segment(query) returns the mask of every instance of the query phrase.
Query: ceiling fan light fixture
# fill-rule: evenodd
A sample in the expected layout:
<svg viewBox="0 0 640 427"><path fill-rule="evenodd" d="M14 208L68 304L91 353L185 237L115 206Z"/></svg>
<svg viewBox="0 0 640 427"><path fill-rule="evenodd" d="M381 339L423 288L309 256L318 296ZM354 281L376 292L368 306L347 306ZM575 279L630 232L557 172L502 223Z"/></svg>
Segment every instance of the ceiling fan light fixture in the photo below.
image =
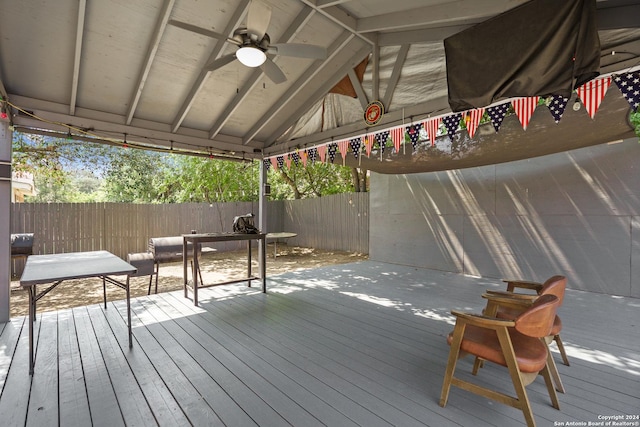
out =
<svg viewBox="0 0 640 427"><path fill-rule="evenodd" d="M236 56L239 61L243 64L248 67L257 67L263 64L266 60L266 54L261 50L255 47L248 46L244 46L239 48L236 52Z"/></svg>

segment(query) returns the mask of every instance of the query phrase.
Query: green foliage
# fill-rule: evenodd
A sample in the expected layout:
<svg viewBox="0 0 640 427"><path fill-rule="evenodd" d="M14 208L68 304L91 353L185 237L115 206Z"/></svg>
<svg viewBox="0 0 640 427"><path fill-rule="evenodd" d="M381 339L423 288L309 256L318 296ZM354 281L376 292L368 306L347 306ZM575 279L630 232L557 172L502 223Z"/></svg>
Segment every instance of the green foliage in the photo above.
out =
<svg viewBox="0 0 640 427"><path fill-rule="evenodd" d="M630 112L630 122L634 128L634 131L640 140L640 108L639 108L634 112Z"/></svg>
<svg viewBox="0 0 640 427"><path fill-rule="evenodd" d="M172 166L166 166L163 181L159 186L159 200L166 202L203 202L252 201L258 200L259 162L246 163L216 160L196 157L178 156L173 159Z"/></svg>
<svg viewBox="0 0 640 427"><path fill-rule="evenodd" d="M307 163L306 167L301 164L292 163L290 168L280 168L275 171L272 167L268 175L268 180L271 186L271 199L276 200L299 199L303 198L318 197L334 194L354 191L351 168L332 164L323 164L317 162L313 163Z"/></svg>
<svg viewBox="0 0 640 427"><path fill-rule="evenodd" d="M103 202L159 203L257 201L259 196L259 161L247 162L235 162L146 151L57 138L28 135L15 132L13 141L14 169L33 173L38 195L27 200L31 202ZM278 200L314 197L352 191L366 191L366 171L337 165L308 162L306 167L301 164L278 170L269 170L268 179L271 186L271 199Z"/></svg>
<svg viewBox="0 0 640 427"><path fill-rule="evenodd" d="M109 162L106 167L103 188L106 200L114 202L120 202L139 203L150 202L157 199L157 184L162 179L160 175L162 158L160 153L135 149L120 149L116 151L111 149L108 153Z"/></svg>

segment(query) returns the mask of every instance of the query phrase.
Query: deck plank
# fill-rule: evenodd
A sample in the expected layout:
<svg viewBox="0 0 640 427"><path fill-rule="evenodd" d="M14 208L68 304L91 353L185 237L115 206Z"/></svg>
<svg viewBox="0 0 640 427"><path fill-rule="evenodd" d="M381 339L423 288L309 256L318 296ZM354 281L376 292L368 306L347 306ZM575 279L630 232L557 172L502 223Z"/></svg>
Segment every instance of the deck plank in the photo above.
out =
<svg viewBox="0 0 640 427"><path fill-rule="evenodd" d="M58 342L59 404L60 425L72 427L81 427L91 425L91 419L82 365L75 324L71 309L58 311Z"/></svg>
<svg viewBox="0 0 640 427"><path fill-rule="evenodd" d="M57 312L44 312L39 321L40 325L39 332L37 336L38 342L36 357L39 374L32 377L27 417L26 426L54 426L58 424L59 410L58 400L59 396L58 391L58 321Z"/></svg>
<svg viewBox="0 0 640 427"><path fill-rule="evenodd" d="M25 322L25 317L18 318L14 318L2 325L2 331L0 334L0 347L3 351L0 351L0 399L3 393L6 380L9 372L19 339L21 335L22 328L28 326Z"/></svg>

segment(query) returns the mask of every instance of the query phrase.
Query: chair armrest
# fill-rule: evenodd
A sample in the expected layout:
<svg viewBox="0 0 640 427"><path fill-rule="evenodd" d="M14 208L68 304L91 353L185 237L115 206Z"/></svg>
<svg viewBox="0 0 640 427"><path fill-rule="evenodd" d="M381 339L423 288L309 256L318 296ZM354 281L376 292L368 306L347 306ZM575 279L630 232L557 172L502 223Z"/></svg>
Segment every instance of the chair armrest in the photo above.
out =
<svg viewBox="0 0 640 427"><path fill-rule="evenodd" d="M471 324L480 327L494 329L498 327L511 327L515 326L515 321L502 319L497 318L474 313L460 312L461 311L452 310L451 313L459 320L461 320L468 324Z"/></svg>
<svg viewBox="0 0 640 427"><path fill-rule="evenodd" d="M519 312L523 312L531 306L538 297L537 295L529 295L515 294L508 292L498 294L493 292L483 294L482 297L488 300L483 313L488 316L495 316L500 307L515 309Z"/></svg>
<svg viewBox="0 0 640 427"><path fill-rule="evenodd" d="M504 291L486 290L485 294L482 295L483 298L501 297L508 298L516 300L535 301L540 296L536 294L526 294Z"/></svg>
<svg viewBox="0 0 640 427"><path fill-rule="evenodd" d="M503 282L507 284L507 291L512 292L515 288L519 288L533 290L538 292L543 288L543 284L539 282L519 280L509 279L503 279Z"/></svg>

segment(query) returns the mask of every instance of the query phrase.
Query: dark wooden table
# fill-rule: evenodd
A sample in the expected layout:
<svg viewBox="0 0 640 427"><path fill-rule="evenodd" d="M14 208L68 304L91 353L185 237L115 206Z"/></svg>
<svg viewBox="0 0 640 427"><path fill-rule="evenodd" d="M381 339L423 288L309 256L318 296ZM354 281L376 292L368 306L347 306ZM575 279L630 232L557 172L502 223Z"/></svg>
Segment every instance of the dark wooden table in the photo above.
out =
<svg viewBox="0 0 640 427"><path fill-rule="evenodd" d="M65 280L99 277L103 280L104 305L106 310L106 282L113 284L126 291L129 344L130 349L132 344L129 280L129 275L136 273L136 268L120 258L107 251L93 251L89 252L80 252L44 255L32 255L28 257L19 284L28 291L29 299L29 345L30 357L29 374L33 375L35 362L33 351L33 324L35 320L37 301L43 297ZM38 294L36 287L41 284L52 284ZM126 282L122 282L110 276L126 275Z"/></svg>
<svg viewBox="0 0 640 427"><path fill-rule="evenodd" d="M266 293L266 234L262 233L253 234L235 233L203 233L199 234L183 234L183 268L184 290L185 298L188 298L188 288L192 287L194 305L198 306L198 289L203 288L243 282L247 281L250 287L252 280L262 280L262 291ZM247 241L247 277L205 285L198 282L198 274L193 274L193 280L191 285L188 280L188 259L191 254L194 263L193 270L199 272L199 257L197 251L193 252L193 248L199 247L201 243L210 242L224 242L226 241ZM252 255L251 253L252 243L255 239L261 247L259 263L260 276L252 276ZM191 247L192 249L190 255L187 247L188 243L192 243Z"/></svg>

